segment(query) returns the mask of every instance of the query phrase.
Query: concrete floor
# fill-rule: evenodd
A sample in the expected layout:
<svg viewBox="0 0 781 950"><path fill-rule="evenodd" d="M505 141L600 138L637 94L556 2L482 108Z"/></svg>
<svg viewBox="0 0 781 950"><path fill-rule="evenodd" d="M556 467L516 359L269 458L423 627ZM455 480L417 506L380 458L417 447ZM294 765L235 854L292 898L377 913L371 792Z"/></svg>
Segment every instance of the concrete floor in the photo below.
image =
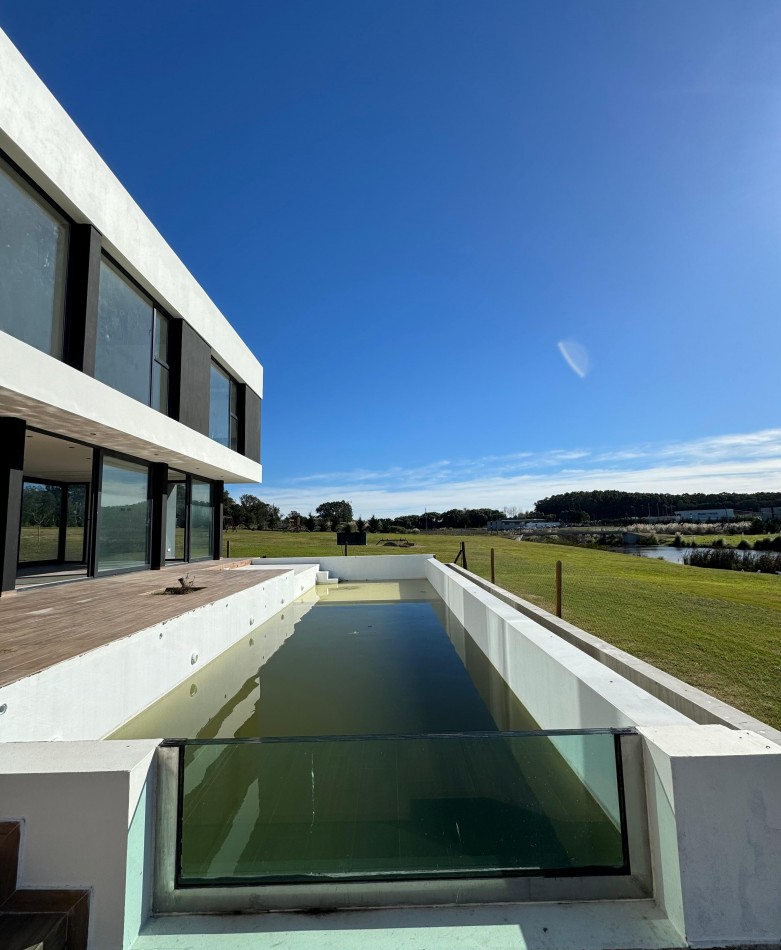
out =
<svg viewBox="0 0 781 950"><path fill-rule="evenodd" d="M269 914L260 916L202 916L162 917L152 920L133 944L132 950L315 950L563 950L614 950L618 948L656 950L685 947L684 941L652 900L615 901L562 904L553 903L431 908L404 908L368 911L348 911L322 915Z"/></svg>

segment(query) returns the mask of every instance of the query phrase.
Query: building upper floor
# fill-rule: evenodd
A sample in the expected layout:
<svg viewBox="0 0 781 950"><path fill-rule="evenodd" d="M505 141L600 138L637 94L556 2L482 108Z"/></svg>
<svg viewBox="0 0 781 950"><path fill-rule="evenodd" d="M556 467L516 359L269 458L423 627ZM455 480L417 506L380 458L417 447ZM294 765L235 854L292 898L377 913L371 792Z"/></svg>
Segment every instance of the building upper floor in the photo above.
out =
<svg viewBox="0 0 781 950"><path fill-rule="evenodd" d="M85 425L110 448L149 458L163 448L177 463L196 458L207 466L210 476L230 481L260 481L260 424L263 376L261 365L6 36L0 30L0 415L18 415L46 428L83 438Z"/></svg>

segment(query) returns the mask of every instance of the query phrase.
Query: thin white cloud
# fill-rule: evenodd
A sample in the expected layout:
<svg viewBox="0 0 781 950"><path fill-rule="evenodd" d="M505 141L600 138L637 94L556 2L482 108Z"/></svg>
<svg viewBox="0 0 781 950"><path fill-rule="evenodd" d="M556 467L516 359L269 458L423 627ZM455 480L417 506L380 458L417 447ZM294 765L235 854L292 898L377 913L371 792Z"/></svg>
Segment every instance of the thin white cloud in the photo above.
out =
<svg viewBox="0 0 781 950"><path fill-rule="evenodd" d="M416 468L396 468L374 472L363 469L341 473L326 473L290 481L284 486L235 486L235 497L249 490L286 512L293 509L304 512L313 511L323 501L345 498L350 501L356 514L381 516L468 507L503 507L513 505L528 510L538 499L567 491L604 489L685 493L699 491L781 491L781 428L750 433L721 435L677 443L649 444L596 453L583 449L554 450L537 454L526 453L433 463Z"/></svg>
<svg viewBox="0 0 781 950"><path fill-rule="evenodd" d="M589 370L590 362L588 353L582 345L570 340L565 340L557 342L557 346L562 356L571 369L581 378L585 378Z"/></svg>

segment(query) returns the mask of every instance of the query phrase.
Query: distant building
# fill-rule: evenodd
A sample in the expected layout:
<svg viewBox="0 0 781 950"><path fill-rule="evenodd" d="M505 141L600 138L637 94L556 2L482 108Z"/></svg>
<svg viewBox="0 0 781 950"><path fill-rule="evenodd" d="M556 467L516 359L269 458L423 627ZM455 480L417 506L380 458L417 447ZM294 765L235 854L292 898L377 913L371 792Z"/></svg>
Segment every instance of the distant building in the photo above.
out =
<svg viewBox="0 0 781 950"><path fill-rule="evenodd" d="M540 520L514 519L489 520L486 526L488 531L518 531L560 527L560 522L555 522Z"/></svg>
<svg viewBox="0 0 781 950"><path fill-rule="evenodd" d="M686 522L715 522L734 519L735 513L733 508L694 508L696 509L680 510L675 512L676 517L680 520Z"/></svg>
<svg viewBox="0 0 781 950"><path fill-rule="evenodd" d="M781 520L781 506L772 506L768 507L764 507L760 508L759 516L763 521L776 520Z"/></svg>

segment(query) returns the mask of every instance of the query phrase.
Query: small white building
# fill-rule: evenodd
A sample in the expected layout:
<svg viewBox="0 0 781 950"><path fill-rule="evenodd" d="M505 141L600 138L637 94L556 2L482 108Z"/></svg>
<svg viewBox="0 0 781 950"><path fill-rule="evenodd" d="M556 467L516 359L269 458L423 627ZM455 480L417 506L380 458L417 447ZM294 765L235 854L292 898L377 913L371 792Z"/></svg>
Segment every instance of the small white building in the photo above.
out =
<svg viewBox="0 0 781 950"><path fill-rule="evenodd" d="M734 508L694 508L696 509L678 510L674 513L678 519L684 522L717 522L734 519L735 513Z"/></svg>

